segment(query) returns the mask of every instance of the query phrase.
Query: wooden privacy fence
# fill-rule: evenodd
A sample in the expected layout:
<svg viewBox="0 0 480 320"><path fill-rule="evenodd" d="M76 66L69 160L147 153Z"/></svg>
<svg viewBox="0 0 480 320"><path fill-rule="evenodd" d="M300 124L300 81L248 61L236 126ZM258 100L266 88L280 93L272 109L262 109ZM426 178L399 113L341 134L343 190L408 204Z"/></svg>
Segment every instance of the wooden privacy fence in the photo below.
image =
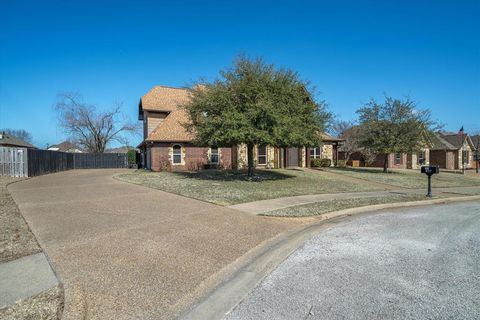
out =
<svg viewBox="0 0 480 320"><path fill-rule="evenodd" d="M0 147L0 176L6 176L19 177L36 176L74 169L88 169L111 168L128 168L127 155L122 153L107 153L103 154L83 153L69 153L54 151L33 149Z"/></svg>
<svg viewBox="0 0 480 320"><path fill-rule="evenodd" d="M123 153L105 153L101 154L81 153L74 153L74 169L83 169L106 168L127 168L127 155Z"/></svg>
<svg viewBox="0 0 480 320"><path fill-rule="evenodd" d="M0 147L0 176L21 177L26 177L28 173L27 162L27 148L22 148Z"/></svg>
<svg viewBox="0 0 480 320"><path fill-rule="evenodd" d="M32 149L28 149L28 176L37 176L57 172L69 170L74 169L74 159L72 153L68 153L55 151Z"/></svg>

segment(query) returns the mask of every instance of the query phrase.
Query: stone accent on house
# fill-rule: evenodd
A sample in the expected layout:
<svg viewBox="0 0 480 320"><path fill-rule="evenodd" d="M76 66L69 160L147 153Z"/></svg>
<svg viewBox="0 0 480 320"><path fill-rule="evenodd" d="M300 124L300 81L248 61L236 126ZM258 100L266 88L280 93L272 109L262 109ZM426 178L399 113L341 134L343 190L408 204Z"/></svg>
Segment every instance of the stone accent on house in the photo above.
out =
<svg viewBox="0 0 480 320"><path fill-rule="evenodd" d="M174 143L176 144L172 144L168 149L168 157L172 166L185 166L186 149L183 145L179 143ZM176 145L180 145L181 147L181 155L182 155L180 164L174 164L173 161L173 146Z"/></svg>
<svg viewBox="0 0 480 320"><path fill-rule="evenodd" d="M331 145L324 145L322 146L321 147L321 158L326 158L331 160L331 166L334 166L333 146Z"/></svg>
<svg viewBox="0 0 480 320"><path fill-rule="evenodd" d="M247 155L248 153L246 144L239 144L237 148L237 168L239 169L243 169L247 168L248 164Z"/></svg>
<svg viewBox="0 0 480 320"><path fill-rule="evenodd" d="M468 144L466 140L463 145L463 148L457 152L458 159L457 160L458 165L459 163L458 169L462 169L462 162L463 158L462 151L466 151L468 154L468 159L464 159L465 165L465 169L474 168L475 166L473 158L473 153L474 153L469 144Z"/></svg>
<svg viewBox="0 0 480 320"><path fill-rule="evenodd" d="M306 147L301 147L300 149L299 147L300 155L300 159L301 167L306 167Z"/></svg>
<svg viewBox="0 0 480 320"><path fill-rule="evenodd" d="M271 146L267 146L267 163L266 167L270 169L275 168L275 148Z"/></svg>

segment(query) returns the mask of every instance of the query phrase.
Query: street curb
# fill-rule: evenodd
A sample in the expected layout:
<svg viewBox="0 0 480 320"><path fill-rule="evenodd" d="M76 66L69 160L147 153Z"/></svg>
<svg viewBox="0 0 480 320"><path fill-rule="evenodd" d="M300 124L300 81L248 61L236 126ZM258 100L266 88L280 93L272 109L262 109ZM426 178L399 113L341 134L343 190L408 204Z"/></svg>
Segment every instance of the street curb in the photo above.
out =
<svg viewBox="0 0 480 320"><path fill-rule="evenodd" d="M230 270L237 270L228 276L226 280L206 294L203 299L188 310L179 318L184 319L223 319L229 313L269 274L280 264L308 240L321 231L329 228L343 221L350 216L371 213L378 213L378 211L388 209L418 207L451 203L480 200L480 195L427 200L374 205L363 207L346 209L325 214L318 217L314 217L317 221L303 228L287 232L263 244L261 248L254 249L257 253L250 255L247 261L240 259L226 267Z"/></svg>
<svg viewBox="0 0 480 320"><path fill-rule="evenodd" d="M430 205L440 204L444 204L457 202L470 201L480 200L480 195L475 195L473 196L454 197L426 200L413 201L405 202L400 202L381 204L367 206L354 208L345 209L328 213L323 214L314 218L324 221L330 219L341 216L358 214L362 213L382 210L387 209L408 207L418 207Z"/></svg>

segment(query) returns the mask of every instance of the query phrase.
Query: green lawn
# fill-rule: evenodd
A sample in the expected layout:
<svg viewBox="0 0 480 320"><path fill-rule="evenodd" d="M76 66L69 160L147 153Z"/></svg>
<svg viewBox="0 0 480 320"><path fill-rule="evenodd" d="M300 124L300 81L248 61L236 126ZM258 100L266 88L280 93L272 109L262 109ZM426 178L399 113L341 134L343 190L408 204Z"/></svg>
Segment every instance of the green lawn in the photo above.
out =
<svg viewBox="0 0 480 320"><path fill-rule="evenodd" d="M345 175L361 179L383 183L404 188L424 188L427 184L427 178L425 174L421 174L419 170L391 170L390 168L388 173L383 173L381 168L329 168L328 171ZM461 174L444 172L440 171L440 173L432 176L432 187L448 187L471 186L480 186L480 177L469 176L465 176Z"/></svg>
<svg viewBox="0 0 480 320"><path fill-rule="evenodd" d="M375 189L369 186L341 181L313 173L300 170L277 170L256 170L254 177L250 178L242 171L231 171L203 170L196 172L151 172L139 170L131 173L119 175L119 179L125 181L153 188L222 205L229 205L260 200L291 196L310 194L371 191Z"/></svg>
<svg viewBox="0 0 480 320"><path fill-rule="evenodd" d="M260 215L268 216L285 217L300 217L315 216L330 212L346 209L379 204L401 202L425 200L427 199L424 195L391 195L387 196L362 198L355 198L336 200L328 200L302 205L270 211Z"/></svg>

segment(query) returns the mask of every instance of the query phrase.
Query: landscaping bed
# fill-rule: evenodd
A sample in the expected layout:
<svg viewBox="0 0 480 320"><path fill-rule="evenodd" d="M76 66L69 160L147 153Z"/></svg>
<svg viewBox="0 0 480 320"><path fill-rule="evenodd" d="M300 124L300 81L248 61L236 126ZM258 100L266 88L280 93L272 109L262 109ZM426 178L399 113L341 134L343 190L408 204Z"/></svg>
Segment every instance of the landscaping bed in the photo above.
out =
<svg viewBox="0 0 480 320"><path fill-rule="evenodd" d="M379 204L426 200L425 195L392 195L390 196L357 198L344 199L338 200L339 199L328 200L302 205L279 209L271 211L261 214L261 215L265 216L288 217L300 217L315 216L335 211L346 209Z"/></svg>
<svg viewBox="0 0 480 320"><path fill-rule="evenodd" d="M425 174L421 174L419 170L401 170L389 169L389 173L383 173L382 168L328 168L327 171L345 175L360 179L382 183L403 188L424 188L427 183L427 178ZM440 169L440 173L432 176L432 186L437 188L442 187L480 186L480 177L464 175L456 173L444 172Z"/></svg>
<svg viewBox="0 0 480 320"><path fill-rule="evenodd" d="M41 252L42 250L33 234L24 219L6 187L10 183L20 180L19 178L0 177L0 263L3 263L33 254ZM63 289L59 286L31 297L20 301L12 305L0 310L0 319L46 319L59 319L63 308Z"/></svg>
<svg viewBox="0 0 480 320"><path fill-rule="evenodd" d="M16 204L10 195L6 187L10 183L21 179L16 178L0 177L0 263L5 262L42 251L35 238L18 209Z"/></svg>
<svg viewBox="0 0 480 320"><path fill-rule="evenodd" d="M245 172L236 170L223 171L217 170L203 170L195 172L152 172L139 170L131 173L121 174L116 177L120 180L137 184L221 205L230 205L260 200L271 199L282 197L310 194L373 191L378 189L370 186L342 181L334 178L321 176L307 171L275 169L276 170L256 170L254 177L248 177Z"/></svg>
<svg viewBox="0 0 480 320"><path fill-rule="evenodd" d="M45 291L35 296L20 301L9 307L0 310L0 319L7 320L15 320L19 319L30 320L35 320L39 319L46 320L52 320L61 319L61 316L63 308L63 292L62 287L58 286Z"/></svg>

